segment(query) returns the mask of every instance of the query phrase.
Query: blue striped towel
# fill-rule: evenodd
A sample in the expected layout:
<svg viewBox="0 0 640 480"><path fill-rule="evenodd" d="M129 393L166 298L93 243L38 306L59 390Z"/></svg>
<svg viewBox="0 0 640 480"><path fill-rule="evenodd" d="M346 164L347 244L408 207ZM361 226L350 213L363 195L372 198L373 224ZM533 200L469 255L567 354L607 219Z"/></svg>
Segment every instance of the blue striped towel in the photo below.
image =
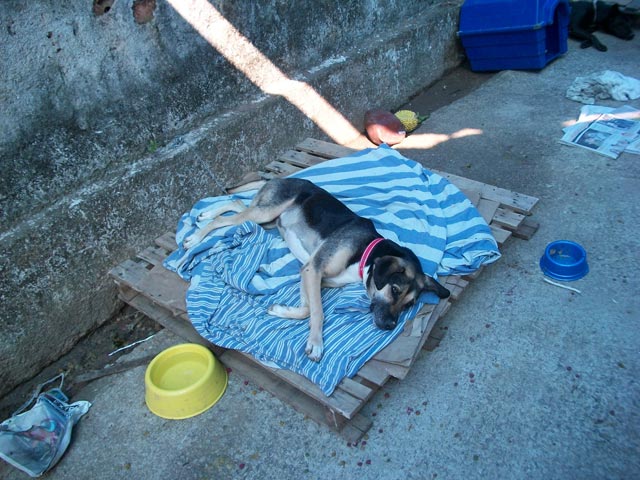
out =
<svg viewBox="0 0 640 480"><path fill-rule="evenodd" d="M369 302L362 283L353 284L337 289L323 289L322 295L325 318L323 334L325 349L321 363L311 362L304 353L308 332L308 322L277 318L268 314L267 309L271 304L299 305L300 263L289 251L276 229L266 230L250 222L214 231L199 244L186 251L181 247L183 239L195 230L199 213L236 199L249 203L256 190L237 194L203 199L179 220L176 236L179 248L166 259L164 265L190 283L186 299L189 317L200 335L217 345L250 353L260 361L273 363L310 378L328 397L345 376L353 376L366 362L400 335L407 320L413 318L425 303L438 303L434 294L424 295L414 306L403 312L397 327L392 332L375 328L369 309ZM387 146L383 145L305 169L291 176L310 180L333 194L355 212L372 219L380 234L412 249L420 259L425 273L433 276L470 273L500 257L497 245L486 223L463 193L444 178L431 172Z"/></svg>

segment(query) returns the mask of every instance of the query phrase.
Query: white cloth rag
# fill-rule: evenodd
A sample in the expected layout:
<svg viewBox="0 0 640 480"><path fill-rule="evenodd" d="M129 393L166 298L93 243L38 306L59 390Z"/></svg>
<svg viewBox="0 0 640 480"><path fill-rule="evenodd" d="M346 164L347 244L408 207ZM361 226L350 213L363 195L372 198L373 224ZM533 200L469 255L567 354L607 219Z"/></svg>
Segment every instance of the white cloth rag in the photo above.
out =
<svg viewBox="0 0 640 480"><path fill-rule="evenodd" d="M566 95L569 99L585 104L595 104L597 100L612 99L620 101L634 100L640 97L640 80L623 75L617 71L605 70L582 77L577 77L572 84L567 90Z"/></svg>

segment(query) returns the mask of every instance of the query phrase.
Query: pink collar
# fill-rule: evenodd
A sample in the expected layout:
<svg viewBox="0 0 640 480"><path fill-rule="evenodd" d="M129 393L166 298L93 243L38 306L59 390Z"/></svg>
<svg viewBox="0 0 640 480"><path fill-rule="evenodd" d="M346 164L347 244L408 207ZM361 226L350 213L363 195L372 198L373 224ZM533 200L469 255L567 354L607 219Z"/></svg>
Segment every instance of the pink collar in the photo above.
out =
<svg viewBox="0 0 640 480"><path fill-rule="evenodd" d="M364 268L370 254L375 246L379 243L385 239L383 238L376 238L367 246L363 254L359 263L359 275L362 279L363 277Z"/></svg>

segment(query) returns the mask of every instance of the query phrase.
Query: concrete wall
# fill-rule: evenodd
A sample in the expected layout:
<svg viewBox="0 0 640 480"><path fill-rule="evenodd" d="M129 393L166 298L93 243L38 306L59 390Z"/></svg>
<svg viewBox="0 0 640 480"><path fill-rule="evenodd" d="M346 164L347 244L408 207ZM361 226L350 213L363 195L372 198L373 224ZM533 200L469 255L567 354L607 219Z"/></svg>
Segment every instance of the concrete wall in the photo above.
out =
<svg viewBox="0 0 640 480"><path fill-rule="evenodd" d="M365 110L372 107L395 108L461 61L456 35L460 1L413 0L363 1L180 1L205 24L200 32L186 21L167 0L157 0L33 1L15 1L0 2L0 96L3 104L0 113L0 256L2 313L0 319L0 396L72 347L76 340L110 317L121 306L106 271L163 232L173 229L179 216L200 197L221 193L219 185L229 185L307 136L330 139L315 122L280 94L267 94L240 71L245 53L235 41L243 36L283 73L305 87L310 86L359 130ZM206 32L221 31L228 20L239 36L226 42L233 65L205 40ZM210 15L212 5L225 20ZM339 141L348 139L348 128Z"/></svg>

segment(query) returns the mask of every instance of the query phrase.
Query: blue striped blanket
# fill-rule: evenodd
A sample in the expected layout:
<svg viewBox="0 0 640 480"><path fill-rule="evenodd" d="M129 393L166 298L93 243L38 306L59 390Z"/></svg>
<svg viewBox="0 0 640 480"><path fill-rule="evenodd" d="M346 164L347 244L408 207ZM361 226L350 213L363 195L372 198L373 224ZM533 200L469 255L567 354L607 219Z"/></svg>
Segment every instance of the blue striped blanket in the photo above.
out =
<svg viewBox="0 0 640 480"><path fill-rule="evenodd" d="M304 353L308 332L308 322L277 318L268 314L267 309L271 304L299 305L300 263L289 251L276 229L266 230L250 222L214 231L199 244L186 251L181 246L184 238L195 230L199 213L236 199L249 203L256 190L238 194L202 199L179 220L176 236L179 248L166 259L164 265L190 283L186 298L189 317L200 335L217 345L246 352L263 362L271 362L305 376L318 385L329 396L345 376L353 376L367 361L401 334L407 320L415 316L424 303L438 303L434 293L423 295L417 303L402 314L397 327L392 332L375 328L369 309L369 302L362 284L352 284L336 289L323 289L322 295L325 318L323 334L325 349L321 363L311 362ZM486 223L463 193L451 183L383 144L375 149L364 150L347 157L331 160L303 170L292 176L310 180L330 192L358 214L372 219L380 234L413 250L420 259L425 273L433 276L469 273L500 258L497 245Z"/></svg>

